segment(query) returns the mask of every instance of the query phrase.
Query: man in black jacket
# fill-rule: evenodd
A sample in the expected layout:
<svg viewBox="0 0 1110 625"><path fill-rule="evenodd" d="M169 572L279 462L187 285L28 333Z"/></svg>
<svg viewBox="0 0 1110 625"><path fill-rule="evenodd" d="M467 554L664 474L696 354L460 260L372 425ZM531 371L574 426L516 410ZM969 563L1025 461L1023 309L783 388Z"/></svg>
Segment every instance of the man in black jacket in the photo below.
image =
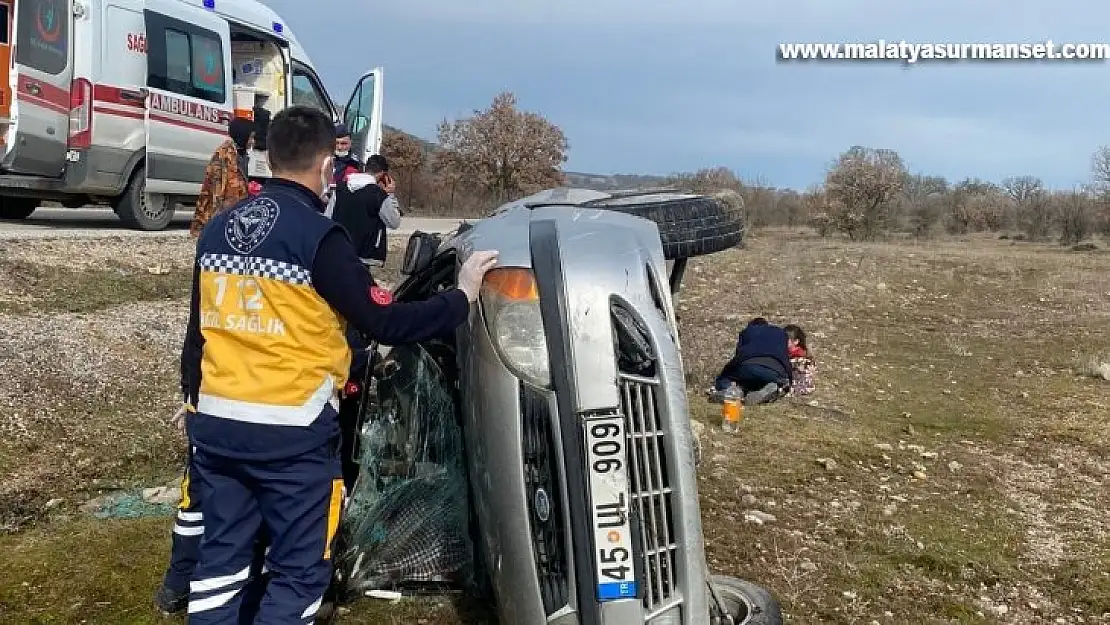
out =
<svg viewBox="0 0 1110 625"><path fill-rule="evenodd" d="M769 324L766 319L760 317L752 320L739 335L735 355L723 368L715 383L715 390L719 393L728 389L735 382L744 394L744 404L759 404L775 400L791 384L792 368L788 353L788 336L783 328Z"/></svg>
<svg viewBox="0 0 1110 625"><path fill-rule="evenodd" d="M400 227L402 213L395 196L395 182L390 174L388 161L382 155L373 155L368 160L366 167L368 174L353 173L337 186L333 219L347 230L363 263L368 266L381 266L385 262L388 248L387 229L396 229Z"/></svg>

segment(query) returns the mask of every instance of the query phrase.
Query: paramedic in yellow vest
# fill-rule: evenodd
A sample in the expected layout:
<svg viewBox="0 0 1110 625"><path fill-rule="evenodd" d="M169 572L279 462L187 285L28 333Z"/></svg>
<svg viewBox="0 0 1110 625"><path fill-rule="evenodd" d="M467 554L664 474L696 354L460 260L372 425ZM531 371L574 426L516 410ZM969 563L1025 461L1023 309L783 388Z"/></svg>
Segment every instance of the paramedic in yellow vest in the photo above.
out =
<svg viewBox="0 0 1110 625"><path fill-rule="evenodd" d="M214 216L198 240L190 316L183 356L183 388L188 409L187 430L195 451L192 467L200 494L204 525L199 561L190 584L189 625L237 624L243 587L250 576L254 542L261 526L266 528L271 546L265 564L271 575L254 623L269 625L313 623L331 576L331 545L337 529L343 496L337 411L339 391L348 376L351 353L345 335L346 322L384 345L417 342L448 333L465 321L485 273L496 264L497 252L475 252L461 265L457 288L420 302L395 303L373 283L343 228L323 215L323 197L332 181L335 127L331 119L317 109L295 105L274 116L268 132L268 154L273 175L260 194Z"/></svg>

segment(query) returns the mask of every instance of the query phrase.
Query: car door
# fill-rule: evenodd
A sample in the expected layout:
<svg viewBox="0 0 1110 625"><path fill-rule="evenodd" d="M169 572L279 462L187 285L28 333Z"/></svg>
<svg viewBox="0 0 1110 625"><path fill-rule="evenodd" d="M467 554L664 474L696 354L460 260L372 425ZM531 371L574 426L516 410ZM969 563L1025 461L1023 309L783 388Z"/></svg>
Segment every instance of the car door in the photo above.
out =
<svg viewBox="0 0 1110 625"><path fill-rule="evenodd" d="M351 153L364 164L370 156L380 153L382 138L383 70L379 67L368 72L361 77L349 99L344 111L344 122L351 134L352 142Z"/></svg>
<svg viewBox="0 0 1110 625"><path fill-rule="evenodd" d="M5 169L20 173L56 177L61 175L65 165L69 129L70 91L73 74L72 42L73 38L73 11L69 0L20 0L15 5L15 37L12 116L16 124L16 136L4 158Z"/></svg>
<svg viewBox="0 0 1110 625"><path fill-rule="evenodd" d="M227 138L227 126L232 116L232 77L230 63L230 30L226 20L210 10L173 0L146 0L145 16L148 54L147 87L149 94L146 118L146 192L189 196L199 194L206 166L216 148Z"/></svg>

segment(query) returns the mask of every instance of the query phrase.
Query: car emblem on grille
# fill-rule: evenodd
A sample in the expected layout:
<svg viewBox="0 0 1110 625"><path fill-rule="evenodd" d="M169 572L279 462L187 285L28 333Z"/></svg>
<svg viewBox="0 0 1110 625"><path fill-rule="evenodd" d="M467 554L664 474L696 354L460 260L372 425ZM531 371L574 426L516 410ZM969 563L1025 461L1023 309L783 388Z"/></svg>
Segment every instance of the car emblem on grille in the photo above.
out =
<svg viewBox="0 0 1110 625"><path fill-rule="evenodd" d="M550 518L551 510L550 500L548 495L544 489L541 488L536 490L534 502L535 512L541 522L546 522Z"/></svg>

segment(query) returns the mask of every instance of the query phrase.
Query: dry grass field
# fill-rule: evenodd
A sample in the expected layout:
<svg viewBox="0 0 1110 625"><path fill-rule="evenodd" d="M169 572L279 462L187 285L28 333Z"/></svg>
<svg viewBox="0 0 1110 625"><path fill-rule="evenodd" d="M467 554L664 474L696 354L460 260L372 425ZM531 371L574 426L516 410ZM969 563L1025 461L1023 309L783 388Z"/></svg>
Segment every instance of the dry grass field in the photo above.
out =
<svg viewBox="0 0 1110 625"><path fill-rule="evenodd" d="M764 584L781 598L790 623L1110 623L1110 383L1096 376L1110 357L1110 255L980 238L927 244L857 244L817 238L806 232L757 233L747 247L692 262L679 305L692 417L706 426L700 481L708 553L713 569ZM113 489L161 485L173 480L183 458L182 442L165 421L175 408L177 355L184 323L191 241L121 239L0 242L0 623L140 625L162 622L149 605L169 548L169 517L101 521L79 511L81 503ZM717 411L701 394L728 355L744 322L756 314L806 327L818 362L818 391L812 396L747 410L739 435L719 433ZM449 601L354 605L342 623L461 623Z"/></svg>

